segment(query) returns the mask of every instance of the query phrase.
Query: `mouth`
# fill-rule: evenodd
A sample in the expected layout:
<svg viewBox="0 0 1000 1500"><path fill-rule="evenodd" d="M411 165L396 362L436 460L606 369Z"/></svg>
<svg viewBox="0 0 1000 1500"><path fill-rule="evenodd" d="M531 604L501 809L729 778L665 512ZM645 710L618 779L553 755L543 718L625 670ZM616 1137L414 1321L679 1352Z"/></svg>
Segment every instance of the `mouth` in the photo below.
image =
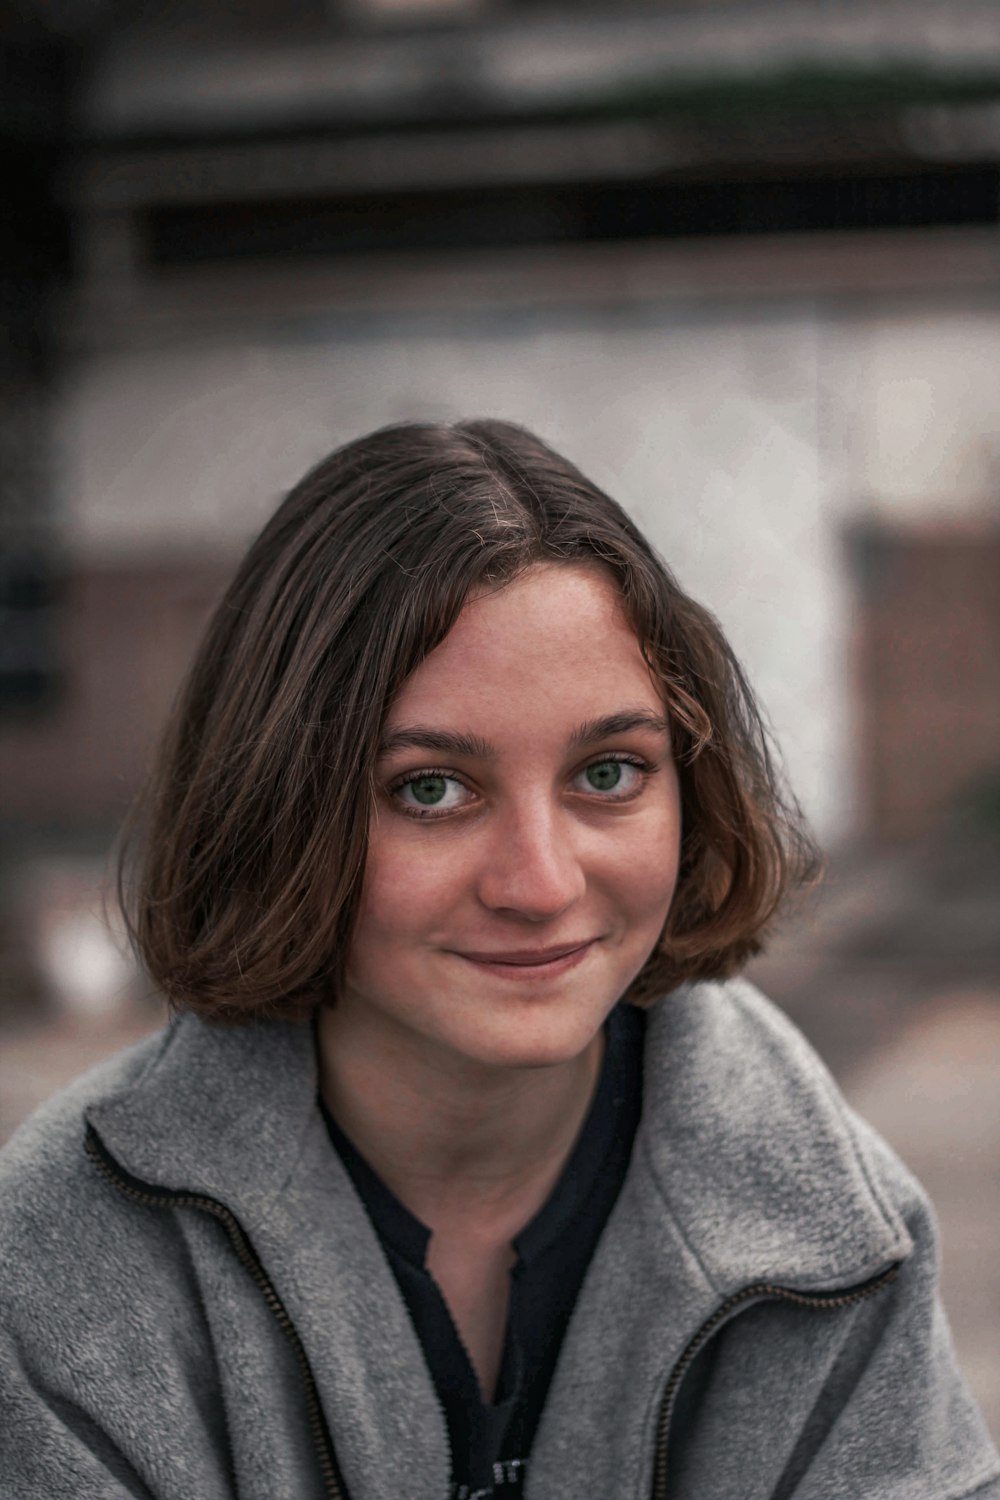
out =
<svg viewBox="0 0 1000 1500"><path fill-rule="evenodd" d="M506 950L499 952L458 952L457 956L481 969L507 978L524 980L556 976L568 970L584 959L598 939L589 939L581 942L540 949Z"/></svg>

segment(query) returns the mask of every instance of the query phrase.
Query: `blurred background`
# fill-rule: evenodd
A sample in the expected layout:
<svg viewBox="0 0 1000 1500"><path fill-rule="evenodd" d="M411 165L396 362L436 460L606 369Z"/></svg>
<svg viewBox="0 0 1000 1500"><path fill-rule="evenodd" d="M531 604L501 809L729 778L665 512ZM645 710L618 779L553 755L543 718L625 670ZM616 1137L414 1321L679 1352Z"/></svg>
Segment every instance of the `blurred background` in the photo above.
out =
<svg viewBox="0 0 1000 1500"><path fill-rule="evenodd" d="M790 774L830 859L825 885L785 923L753 974L812 1037L848 1094L927 1183L942 1218L945 1295L967 1373L1000 1437L1000 255L1000 6L980 0L687 0L5 0L0 11L0 122L5 200L0 236L0 1140L57 1085L161 1021L159 1005L126 956L106 893L108 852L203 623L245 546L284 490L333 445L394 419L497 415L529 424L630 508L689 589L718 614L769 710Z"/></svg>

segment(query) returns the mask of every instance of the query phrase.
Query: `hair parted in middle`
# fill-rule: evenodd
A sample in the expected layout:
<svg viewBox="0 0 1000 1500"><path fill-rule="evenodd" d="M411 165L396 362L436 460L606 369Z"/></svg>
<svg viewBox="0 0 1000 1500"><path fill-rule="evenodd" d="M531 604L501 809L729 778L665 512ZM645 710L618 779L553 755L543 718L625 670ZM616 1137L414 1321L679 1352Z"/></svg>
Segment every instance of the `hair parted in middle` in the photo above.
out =
<svg viewBox="0 0 1000 1500"><path fill-rule="evenodd" d="M641 1005L690 978L725 978L761 947L762 933L788 889L814 873L816 857L796 804L782 789L759 710L740 667L713 617L685 593L625 512L570 463L524 429L502 420L386 427L332 452L294 487L254 542L210 622L123 847L118 883L126 919L145 967L172 1004L220 1020L306 1018L318 1003L335 1001L363 879L375 764L384 720L404 680L447 634L471 593L504 585L538 561L598 566L611 578L667 706L680 783L683 830L678 884L664 933L625 997Z"/></svg>

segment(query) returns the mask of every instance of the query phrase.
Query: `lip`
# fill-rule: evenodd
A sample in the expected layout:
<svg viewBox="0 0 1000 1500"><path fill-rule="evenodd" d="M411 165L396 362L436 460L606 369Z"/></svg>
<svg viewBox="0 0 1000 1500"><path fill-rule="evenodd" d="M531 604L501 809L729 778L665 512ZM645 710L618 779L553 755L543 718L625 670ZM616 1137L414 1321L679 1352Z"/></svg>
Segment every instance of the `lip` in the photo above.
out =
<svg viewBox="0 0 1000 1500"><path fill-rule="evenodd" d="M555 976L573 967L583 959L598 939L588 939L581 942L532 950L506 950L496 953L459 951L457 956L483 970L511 979L526 979Z"/></svg>

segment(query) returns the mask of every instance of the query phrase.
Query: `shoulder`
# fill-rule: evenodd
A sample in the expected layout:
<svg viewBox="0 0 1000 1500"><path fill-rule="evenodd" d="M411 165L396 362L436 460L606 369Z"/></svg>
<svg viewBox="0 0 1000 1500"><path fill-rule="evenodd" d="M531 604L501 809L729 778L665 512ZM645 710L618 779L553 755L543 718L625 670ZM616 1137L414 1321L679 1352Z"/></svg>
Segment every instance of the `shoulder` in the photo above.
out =
<svg viewBox="0 0 1000 1500"><path fill-rule="evenodd" d="M888 1142L850 1106L821 1057L785 1012L745 979L720 987L726 992L721 1004L729 1009L735 1044L743 1050L749 1062L805 1107L805 1122L828 1111L838 1121L870 1180L907 1213L924 1222L931 1216L924 1188Z"/></svg>
<svg viewBox="0 0 1000 1500"><path fill-rule="evenodd" d="M744 977L686 984L664 996L651 1008L651 1029L654 1035L662 1034L673 1048L683 1047L695 1060L708 1049L719 1067L739 1073L751 1072L798 1082L809 1091L832 1088L829 1073L812 1047L786 1014Z"/></svg>
<svg viewBox="0 0 1000 1500"><path fill-rule="evenodd" d="M22 1126L0 1154L0 1409L12 1416L6 1427L0 1420L0 1467L17 1475L18 1495L48 1496L58 1475L64 1492L95 1497L161 1493L148 1476L159 1473L165 1494L227 1494L225 1419L213 1375L213 1346L193 1253L192 1228L176 1205L153 1205L130 1199L105 1180L86 1147L90 1114L134 1093L157 1067L174 1033L174 1027L107 1062L52 1099Z"/></svg>
<svg viewBox="0 0 1000 1500"><path fill-rule="evenodd" d="M644 1123L649 1158L660 1189L700 1252L711 1280L762 1273L769 1258L800 1286L832 1286L870 1275L913 1252L912 1223L926 1235L930 1222L924 1193L893 1152L852 1113L824 1064L791 1021L746 980L684 985L654 1005L647 1030ZM743 1225L742 1246L734 1241L733 1224ZM756 1257L754 1245L767 1249Z"/></svg>
<svg viewBox="0 0 1000 1500"><path fill-rule="evenodd" d="M705 1120L724 1120L746 1145L760 1131L788 1145L797 1140L803 1149L811 1139L840 1142L862 1157L865 1167L892 1181L896 1192L923 1198L917 1183L884 1140L851 1110L824 1062L790 1018L746 979L688 984L663 997L654 1007L649 1026L651 1086L656 1093L661 1069L670 1073L672 1090L682 1088L685 1108Z"/></svg>
<svg viewBox="0 0 1000 1500"><path fill-rule="evenodd" d="M136 1082L162 1051L168 1031L164 1031L113 1057L71 1084L35 1112L16 1132L0 1153L0 1303L6 1332L16 1337L28 1327L35 1336L51 1318L57 1343L59 1320L71 1318L74 1309L91 1318L98 1283L129 1296L127 1264L141 1277L141 1225L125 1201L106 1186L84 1148L87 1110ZM131 1245L128 1260L122 1251L126 1241Z"/></svg>
<svg viewBox="0 0 1000 1500"><path fill-rule="evenodd" d="M886 1475L896 1476L890 1493L934 1497L996 1492L997 1456L958 1370L937 1293L937 1236L933 1211L921 1187L885 1141L850 1109L823 1063L785 1015L745 981L687 986L659 1002L650 1021L647 1078L655 1125L647 1146L660 1193L702 1269L724 1299L742 1287L782 1288L776 1302L764 1296L757 1316L734 1319L726 1334L728 1362L756 1372L753 1401L767 1391L793 1415L797 1393L772 1385L769 1371L792 1368L790 1356L799 1350L804 1381L825 1347L837 1355L810 1410L795 1459L802 1461L802 1496L887 1495ZM831 1436L811 1448L812 1427ZM827 1322L814 1320L817 1306L836 1315ZM790 1291L802 1300L786 1305L781 1299ZM761 1431L774 1411L760 1414Z"/></svg>
<svg viewBox="0 0 1000 1500"><path fill-rule="evenodd" d="M45 1203L55 1194L62 1198L68 1189L85 1197L90 1174L81 1174L86 1110L114 1097L137 1082L162 1052L170 1033L169 1027L106 1060L51 1097L22 1124L0 1151L0 1202L5 1210L0 1216L0 1234L11 1227L11 1216L28 1202Z"/></svg>

